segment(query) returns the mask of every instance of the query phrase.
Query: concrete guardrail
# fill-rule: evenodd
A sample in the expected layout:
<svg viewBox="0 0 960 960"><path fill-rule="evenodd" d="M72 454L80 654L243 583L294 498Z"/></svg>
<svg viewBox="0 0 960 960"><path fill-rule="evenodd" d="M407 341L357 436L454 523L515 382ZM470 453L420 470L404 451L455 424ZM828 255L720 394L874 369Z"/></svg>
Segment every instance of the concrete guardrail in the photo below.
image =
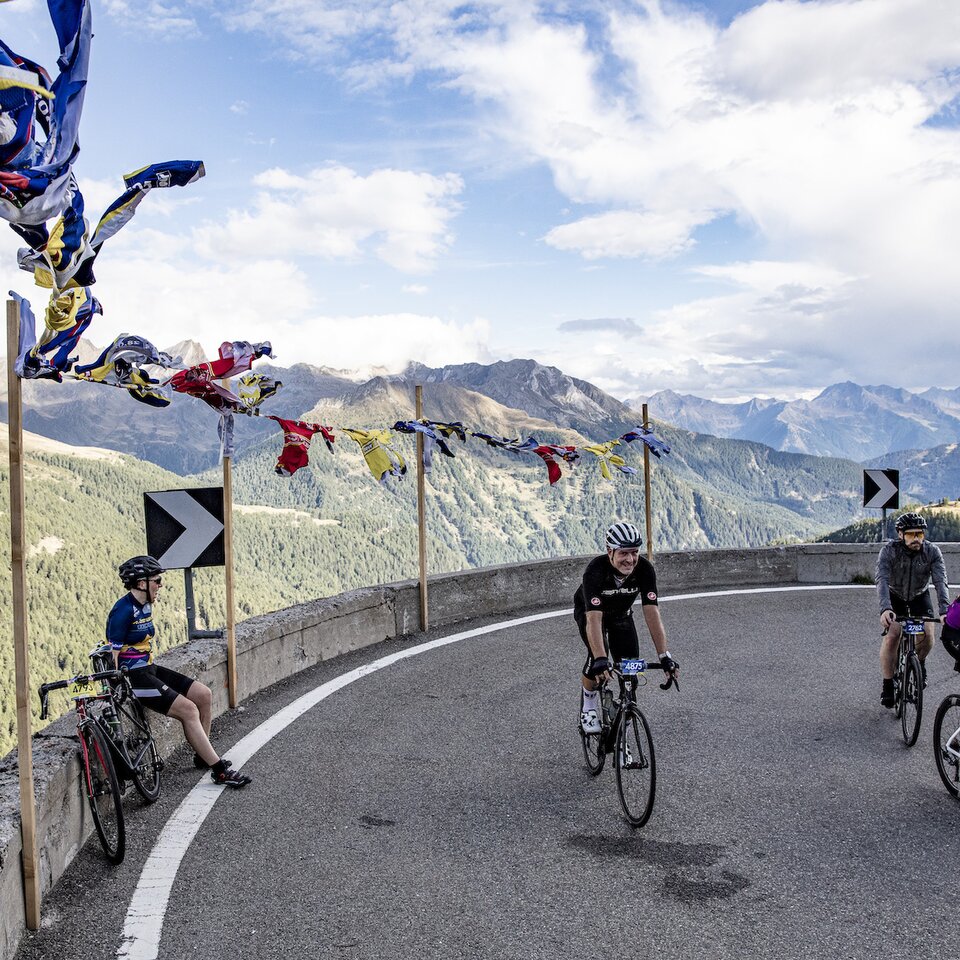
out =
<svg viewBox="0 0 960 960"><path fill-rule="evenodd" d="M252 618L236 626L238 693L241 700L295 673L352 650L411 634L419 631L419 591L415 580L357 590ZM655 557L660 594L748 586L872 582L878 544L816 544L754 550L716 550L662 554ZM458 572L429 578L430 625L433 629L491 615L507 617L524 611L570 607L587 558L575 557ZM41 896L53 887L93 829L81 786L73 713L38 732L33 741ZM24 930L17 754L13 750L0 764L0 960L12 959ZM203 640L184 645L164 655L161 662L207 683L214 692L214 716L227 710L225 644L221 641ZM179 724L151 715L162 753L168 755L184 743ZM960 543L943 545L948 571L960 572Z"/></svg>

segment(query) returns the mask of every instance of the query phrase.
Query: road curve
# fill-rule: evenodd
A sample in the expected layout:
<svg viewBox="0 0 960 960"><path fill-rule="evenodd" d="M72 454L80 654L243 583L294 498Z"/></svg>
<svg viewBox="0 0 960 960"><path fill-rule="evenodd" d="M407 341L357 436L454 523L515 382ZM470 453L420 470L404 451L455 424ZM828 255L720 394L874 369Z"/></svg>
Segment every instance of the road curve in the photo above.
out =
<svg viewBox="0 0 960 960"><path fill-rule="evenodd" d="M878 705L876 606L870 589L806 590L678 597L662 607L673 653L682 661L682 690L665 694L652 683L641 694L658 750L658 792L653 817L641 831L631 830L620 816L611 769L592 780L584 771L575 726L577 675L583 651L570 617L541 617L412 655L420 643L382 645L325 664L263 693L214 727L218 743L233 743L302 697L357 670L366 674L317 701L254 752L245 767L257 780L248 790L224 793L200 820L175 872L155 956L179 958L576 958L601 954L655 952L658 957L871 958L903 948L913 955L945 955L945 919L960 847L960 806L942 789L932 760L931 727L936 702L960 685L941 649L932 655L923 730L917 747L904 749L894 717ZM44 928L23 940L17 960L132 957L128 913L138 882L160 900L159 875L141 872L153 848L168 855L186 837L181 825L161 833L186 797L213 794L178 755L164 773L164 797L152 808L129 802L128 858L118 869L107 866L95 845L86 847L44 904ZM364 665L399 654L387 667L367 673Z"/></svg>

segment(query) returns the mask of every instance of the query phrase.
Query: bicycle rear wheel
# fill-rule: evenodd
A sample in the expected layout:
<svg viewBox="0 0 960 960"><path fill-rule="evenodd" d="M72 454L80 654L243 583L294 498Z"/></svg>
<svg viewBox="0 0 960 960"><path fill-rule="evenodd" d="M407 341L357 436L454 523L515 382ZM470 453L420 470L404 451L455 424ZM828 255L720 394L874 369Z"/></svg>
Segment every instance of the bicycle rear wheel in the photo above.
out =
<svg viewBox="0 0 960 960"><path fill-rule="evenodd" d="M90 806L95 828L107 858L113 864L121 864L125 854L125 829L120 786L105 737L93 722L83 723L79 730L85 790Z"/></svg>
<svg viewBox="0 0 960 960"><path fill-rule="evenodd" d="M597 776L603 768L605 762L604 733L587 734L583 730L578 716L578 728L581 738L584 759L589 773L593 776ZM581 713L583 706L583 699L581 694Z"/></svg>
<svg viewBox="0 0 960 960"><path fill-rule="evenodd" d="M917 740L921 722L923 702L923 688L922 673L919 658L916 654L911 654L907 659L902 683L901 702L902 706L901 715L902 732L904 741L907 746L913 746Z"/></svg>
<svg viewBox="0 0 960 960"><path fill-rule="evenodd" d="M160 796L160 772L162 765L143 706L134 696L128 695L124 701L116 706L120 729L117 745L121 750L132 774L132 779L135 789L147 803L154 803Z"/></svg>
<svg viewBox="0 0 960 960"><path fill-rule="evenodd" d="M649 818L654 804L656 780L654 747L648 724L642 712L636 706L628 706L622 714L616 737L614 755L618 791L623 811L628 822L635 827L643 826Z"/></svg>
<svg viewBox="0 0 960 960"><path fill-rule="evenodd" d="M955 753L960 753L960 695L954 694L948 696L940 703L935 718L933 735L934 747L937 769L946 788L953 797L960 798L960 758L948 752L948 743Z"/></svg>

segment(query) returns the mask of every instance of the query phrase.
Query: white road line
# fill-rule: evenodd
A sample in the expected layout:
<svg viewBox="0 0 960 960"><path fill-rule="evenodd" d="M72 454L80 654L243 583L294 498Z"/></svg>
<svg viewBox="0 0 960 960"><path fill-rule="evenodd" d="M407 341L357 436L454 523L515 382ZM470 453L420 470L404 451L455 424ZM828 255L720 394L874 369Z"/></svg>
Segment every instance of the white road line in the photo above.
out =
<svg viewBox="0 0 960 960"><path fill-rule="evenodd" d="M123 960L157 960L167 904L182 859L213 806L225 788L216 786L206 775L189 793L167 822L145 863L127 911L117 957ZM386 656L333 679L308 692L262 723L236 744L228 753L239 768L259 751L258 750L311 708L342 688L362 678L405 659L460 641L550 618L572 615L570 608L495 623L436 639ZM745 594L847 589L876 589L871 585L811 585L800 586L748 588L677 595L662 598L663 602Z"/></svg>

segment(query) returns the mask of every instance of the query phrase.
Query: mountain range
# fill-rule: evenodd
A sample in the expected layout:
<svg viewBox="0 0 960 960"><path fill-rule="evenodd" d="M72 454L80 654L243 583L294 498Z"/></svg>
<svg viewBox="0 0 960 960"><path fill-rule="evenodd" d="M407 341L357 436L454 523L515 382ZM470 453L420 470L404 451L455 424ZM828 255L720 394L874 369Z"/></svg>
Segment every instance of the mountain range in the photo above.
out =
<svg viewBox="0 0 960 960"><path fill-rule="evenodd" d="M920 393L884 385L862 386L848 381L828 386L812 400L785 401L755 398L741 403L716 402L667 390L653 394L648 401L652 417L693 431L721 437L752 440L786 452L841 457L862 462L896 452L924 450L960 440L960 389L931 388ZM641 399L627 403L639 409Z"/></svg>

